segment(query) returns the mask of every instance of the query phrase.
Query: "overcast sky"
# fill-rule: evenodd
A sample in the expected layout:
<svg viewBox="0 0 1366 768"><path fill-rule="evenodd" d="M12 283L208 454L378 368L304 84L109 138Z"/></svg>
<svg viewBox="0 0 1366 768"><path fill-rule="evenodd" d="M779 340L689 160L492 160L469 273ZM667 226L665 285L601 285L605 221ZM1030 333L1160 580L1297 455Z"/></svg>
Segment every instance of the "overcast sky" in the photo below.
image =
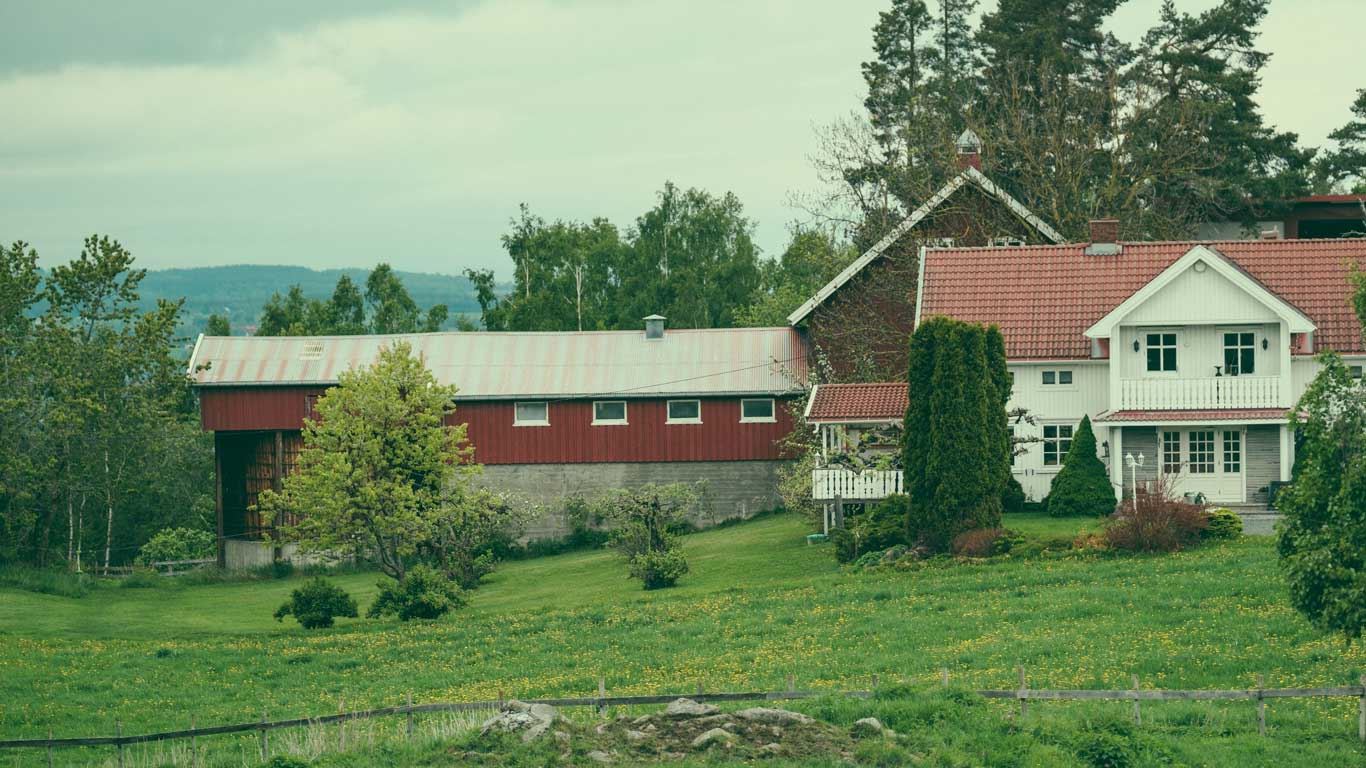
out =
<svg viewBox="0 0 1366 768"><path fill-rule="evenodd" d="M509 270L498 240L521 201L546 218L608 217L624 229L649 206L664 181L738 194L758 226L758 243L770 256L780 251L795 211L786 206L791 192L814 189L815 127L857 108L863 91L858 65L869 56L871 26L890 0L507 0L476 2L320 0L201 2L184 0L1 0L0 5L0 241L28 240L49 264L75 255L83 235L98 231L118 238L148 267L260 263L367 267L384 259L403 269L456 273L468 266ZM1273 0L1260 45L1272 54L1260 98L1269 121L1313 146L1343 122L1355 89L1366 85L1359 59L1366 4L1360 0ZM1115 33L1133 40L1155 21L1159 0L1131 0L1114 18ZM1177 0L1196 11L1211 0Z"/></svg>

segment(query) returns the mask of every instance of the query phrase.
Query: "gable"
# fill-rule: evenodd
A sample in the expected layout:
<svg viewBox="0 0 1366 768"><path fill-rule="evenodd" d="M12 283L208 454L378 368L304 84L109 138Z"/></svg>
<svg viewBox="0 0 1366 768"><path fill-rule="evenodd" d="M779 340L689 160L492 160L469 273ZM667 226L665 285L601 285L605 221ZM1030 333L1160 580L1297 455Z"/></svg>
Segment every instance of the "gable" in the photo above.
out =
<svg viewBox="0 0 1366 768"><path fill-rule="evenodd" d="M1139 325L1237 323L1251 323L1274 322L1279 319L1275 312L1223 275L1212 269L1206 269L1202 272L1188 267L1126 316L1122 322L1126 325Z"/></svg>

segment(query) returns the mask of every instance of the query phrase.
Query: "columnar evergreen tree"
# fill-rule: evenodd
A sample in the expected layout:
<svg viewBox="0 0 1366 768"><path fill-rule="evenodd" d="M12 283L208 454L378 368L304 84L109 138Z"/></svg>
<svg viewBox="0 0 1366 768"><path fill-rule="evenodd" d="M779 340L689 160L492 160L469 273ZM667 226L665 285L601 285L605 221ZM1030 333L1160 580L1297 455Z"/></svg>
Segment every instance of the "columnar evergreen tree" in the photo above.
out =
<svg viewBox="0 0 1366 768"><path fill-rule="evenodd" d="M904 433L903 468L910 503L908 537L941 552L947 549L954 536L963 531L1000 525L1002 495L1009 478L1009 440L1004 405L1009 392L1002 393L1002 382L1009 382L1002 354L989 350L996 346L987 327L934 317L922 323L911 339L909 379L910 401Z"/></svg>
<svg viewBox="0 0 1366 768"><path fill-rule="evenodd" d="M1048 513L1053 517L1084 516L1098 517L1113 512L1116 504L1115 493L1104 464L1097 455L1097 442L1088 416L1084 416L1074 434L1071 445L1065 457L1062 468L1053 480L1047 500Z"/></svg>

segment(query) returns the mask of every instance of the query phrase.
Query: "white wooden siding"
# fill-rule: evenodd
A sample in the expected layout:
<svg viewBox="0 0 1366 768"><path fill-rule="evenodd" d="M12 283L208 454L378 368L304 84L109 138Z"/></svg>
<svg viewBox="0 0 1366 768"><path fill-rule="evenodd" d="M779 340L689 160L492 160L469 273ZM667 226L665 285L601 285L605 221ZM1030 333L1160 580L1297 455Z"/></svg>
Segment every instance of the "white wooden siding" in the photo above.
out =
<svg viewBox="0 0 1366 768"><path fill-rule="evenodd" d="M1203 272L1187 269L1132 312L1125 320L1128 325L1167 325L1276 322L1280 320L1271 309L1213 269L1207 269Z"/></svg>
<svg viewBox="0 0 1366 768"><path fill-rule="evenodd" d="M1146 369L1146 334L1162 332L1177 332L1177 376L1191 378L1214 377L1216 366L1224 366L1223 332L1253 332L1255 336L1256 376L1280 376L1281 342L1279 324L1274 323L1201 326L1162 325L1144 326L1132 325L1126 322L1110 346L1112 360L1118 363L1120 376L1124 379L1153 377L1172 378L1170 373L1150 374ZM1136 353L1132 346L1136 340L1140 345ZM1261 348L1263 340L1267 342L1266 349Z"/></svg>

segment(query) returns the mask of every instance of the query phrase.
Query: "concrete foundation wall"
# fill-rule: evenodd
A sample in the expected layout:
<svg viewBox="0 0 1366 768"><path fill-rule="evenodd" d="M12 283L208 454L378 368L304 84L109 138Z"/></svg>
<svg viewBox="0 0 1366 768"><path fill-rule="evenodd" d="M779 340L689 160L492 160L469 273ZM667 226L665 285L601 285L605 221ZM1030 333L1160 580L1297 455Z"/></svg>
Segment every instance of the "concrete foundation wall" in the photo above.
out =
<svg viewBox="0 0 1366 768"><path fill-rule="evenodd" d="M547 507L548 514L528 527L529 538L545 538L566 535L570 528L563 515L563 499L576 495L590 498L610 489L638 487L645 484L694 483L705 481L706 494L695 524L705 526L736 517L744 517L778 506L778 470L789 462L783 461L725 461L705 462L485 465L480 482L492 490L512 492Z"/></svg>

